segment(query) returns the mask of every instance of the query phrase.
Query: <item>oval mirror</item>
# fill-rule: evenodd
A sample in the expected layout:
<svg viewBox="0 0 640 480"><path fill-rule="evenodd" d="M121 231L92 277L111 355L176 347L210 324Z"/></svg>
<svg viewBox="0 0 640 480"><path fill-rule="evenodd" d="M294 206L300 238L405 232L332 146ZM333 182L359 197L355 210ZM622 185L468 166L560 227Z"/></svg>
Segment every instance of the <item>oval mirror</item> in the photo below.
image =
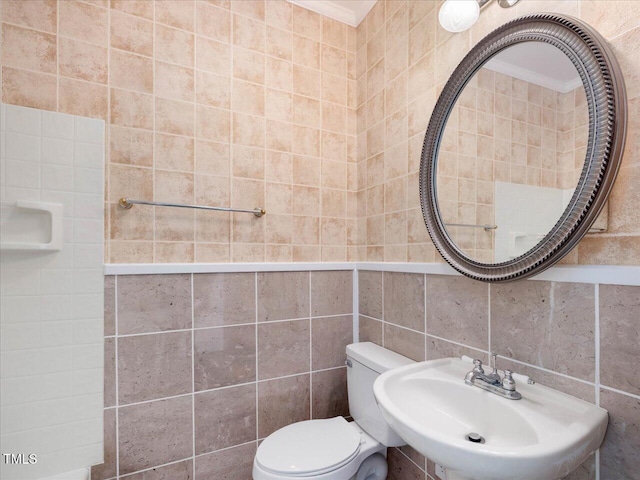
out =
<svg viewBox="0 0 640 480"><path fill-rule="evenodd" d="M536 274L553 265L571 250L596 220L612 187L622 155L626 129L626 99L624 85L618 65L605 40L580 20L548 14L538 14L514 20L485 37L460 63L445 86L434 109L425 138L420 171L420 193L423 216L433 242L446 261L463 274L483 281L508 281Z"/></svg>

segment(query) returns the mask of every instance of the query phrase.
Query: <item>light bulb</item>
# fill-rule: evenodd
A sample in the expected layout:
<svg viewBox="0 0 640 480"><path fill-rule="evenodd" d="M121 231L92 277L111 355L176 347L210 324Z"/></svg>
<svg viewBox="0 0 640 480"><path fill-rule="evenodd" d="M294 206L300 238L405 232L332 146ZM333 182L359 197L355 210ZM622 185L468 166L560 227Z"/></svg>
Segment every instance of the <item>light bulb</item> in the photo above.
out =
<svg viewBox="0 0 640 480"><path fill-rule="evenodd" d="M442 27L447 31L455 33L464 31L470 28L479 19L480 8L477 0L446 0L439 12L439 21Z"/></svg>

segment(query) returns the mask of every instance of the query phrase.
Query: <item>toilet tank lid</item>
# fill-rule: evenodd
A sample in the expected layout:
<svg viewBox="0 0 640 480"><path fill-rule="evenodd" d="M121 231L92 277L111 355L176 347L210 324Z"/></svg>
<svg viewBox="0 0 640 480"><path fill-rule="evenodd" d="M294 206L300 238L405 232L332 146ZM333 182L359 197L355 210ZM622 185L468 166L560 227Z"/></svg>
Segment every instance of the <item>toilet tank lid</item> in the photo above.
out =
<svg viewBox="0 0 640 480"><path fill-rule="evenodd" d="M413 363L414 361L404 356L384 348L371 342L361 342L347 345L346 350L347 356L352 359L379 373L383 373L390 369Z"/></svg>

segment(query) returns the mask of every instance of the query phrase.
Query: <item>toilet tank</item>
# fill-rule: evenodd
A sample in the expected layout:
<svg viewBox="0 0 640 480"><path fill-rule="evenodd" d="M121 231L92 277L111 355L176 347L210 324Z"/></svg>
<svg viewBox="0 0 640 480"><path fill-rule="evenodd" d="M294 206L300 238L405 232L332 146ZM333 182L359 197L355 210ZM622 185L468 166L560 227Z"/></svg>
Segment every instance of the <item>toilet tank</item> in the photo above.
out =
<svg viewBox="0 0 640 480"><path fill-rule="evenodd" d="M413 363L415 361L370 342L363 342L347 345L346 350L348 362L347 374L348 394L350 414L359 426L366 432L382 444L386 446L399 446L407 444L390 427L380 413L373 392L373 383L380 374L390 369Z"/></svg>

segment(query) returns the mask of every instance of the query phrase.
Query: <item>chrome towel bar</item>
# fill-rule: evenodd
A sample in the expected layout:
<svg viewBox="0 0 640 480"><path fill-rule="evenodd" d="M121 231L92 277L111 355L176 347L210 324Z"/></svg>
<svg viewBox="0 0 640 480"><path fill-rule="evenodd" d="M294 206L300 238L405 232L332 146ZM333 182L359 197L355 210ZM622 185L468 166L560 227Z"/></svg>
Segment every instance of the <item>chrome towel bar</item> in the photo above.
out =
<svg viewBox="0 0 640 480"><path fill-rule="evenodd" d="M498 228L497 225L484 225L468 224L448 223L443 224L446 226L459 227L480 228L482 228L486 230L486 231L490 230L494 230Z"/></svg>
<svg viewBox="0 0 640 480"><path fill-rule="evenodd" d="M120 206L125 209L131 209L135 205L145 205L166 207L187 208L203 210L208 210L229 212L248 213L252 213L257 217L261 217L267 213L264 209L257 207L251 210L245 209L239 209L224 207L205 206L197 205L180 204L163 202L153 202L149 201L128 199L123 197L119 201Z"/></svg>

